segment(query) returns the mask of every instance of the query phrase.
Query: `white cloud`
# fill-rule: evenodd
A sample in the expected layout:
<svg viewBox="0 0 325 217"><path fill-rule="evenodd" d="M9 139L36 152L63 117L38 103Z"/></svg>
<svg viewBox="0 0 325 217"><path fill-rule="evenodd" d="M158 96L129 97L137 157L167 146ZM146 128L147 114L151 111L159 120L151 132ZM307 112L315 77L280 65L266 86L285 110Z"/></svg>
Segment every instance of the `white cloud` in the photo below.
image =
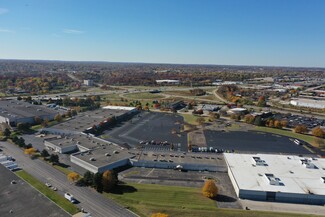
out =
<svg viewBox="0 0 325 217"><path fill-rule="evenodd" d="M0 15L4 14L9 12L9 10L5 8L0 8Z"/></svg>
<svg viewBox="0 0 325 217"><path fill-rule="evenodd" d="M8 29L4 29L0 28L0 33L14 33L14 31Z"/></svg>
<svg viewBox="0 0 325 217"><path fill-rule="evenodd" d="M83 34L84 32L84 31L73 29L64 29L63 32L69 34Z"/></svg>

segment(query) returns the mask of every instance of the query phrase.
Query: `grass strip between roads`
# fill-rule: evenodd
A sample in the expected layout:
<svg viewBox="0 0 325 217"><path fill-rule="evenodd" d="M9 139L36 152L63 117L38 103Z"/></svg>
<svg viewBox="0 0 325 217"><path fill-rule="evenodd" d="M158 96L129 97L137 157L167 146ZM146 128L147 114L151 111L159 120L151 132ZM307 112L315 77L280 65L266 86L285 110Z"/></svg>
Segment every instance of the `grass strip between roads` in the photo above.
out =
<svg viewBox="0 0 325 217"><path fill-rule="evenodd" d="M272 212L258 211L234 209L223 209L217 208L216 201L207 198L202 195L200 188L187 187L167 186L152 184L142 184L128 183L119 186L111 193L104 193L105 196L119 203L133 211L142 217L146 217L158 212L165 213L172 217L199 217L203 216L216 217L233 217L231 216L245 217L306 217L311 215L303 215L292 213L286 213Z"/></svg>
<svg viewBox="0 0 325 217"><path fill-rule="evenodd" d="M43 183L39 181L35 178L26 172L22 170L16 172L17 176L18 176L22 179L27 182L35 188L42 193L52 201L63 209L67 212L72 215L77 213L78 212L79 212L78 208L73 204L67 200L65 198L49 188Z"/></svg>

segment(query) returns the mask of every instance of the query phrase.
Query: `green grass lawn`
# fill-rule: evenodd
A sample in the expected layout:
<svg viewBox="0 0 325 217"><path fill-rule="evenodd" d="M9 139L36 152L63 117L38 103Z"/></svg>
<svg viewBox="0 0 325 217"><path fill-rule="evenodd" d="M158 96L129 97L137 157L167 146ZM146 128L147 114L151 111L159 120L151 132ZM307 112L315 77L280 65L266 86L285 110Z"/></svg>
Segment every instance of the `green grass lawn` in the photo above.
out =
<svg viewBox="0 0 325 217"><path fill-rule="evenodd" d="M257 126L253 128L253 130L265 132L272 133L285 136L296 138L304 141L316 147L318 147L318 146L315 141L315 137L309 135L299 134L289 130L277 129L276 128L262 127ZM324 139L319 139L324 141L325 141Z"/></svg>
<svg viewBox="0 0 325 217"><path fill-rule="evenodd" d="M79 211L77 207L73 204L67 200L65 198L49 188L43 183L39 181L35 178L29 174L22 170L21 171L17 171L16 174L21 178L27 182L35 188L42 193L59 206L72 215L78 212Z"/></svg>
<svg viewBox="0 0 325 217"><path fill-rule="evenodd" d="M236 216L241 217L294 217L296 216L300 217L309 216L311 215L303 215L284 213L253 211L226 209L221 209L217 208L216 202L203 196L200 188L179 187L173 186L165 186L153 184L141 184L127 183L126 185L122 185L113 193L104 193L104 195L123 205L143 217L150 217L152 213L160 212L168 214L171 217L232 217Z"/></svg>
<svg viewBox="0 0 325 217"><path fill-rule="evenodd" d="M154 93L145 92L141 92L139 93L134 93L126 94L123 96L129 99L138 99L136 100L145 99L160 99L165 97L157 93L153 94Z"/></svg>
<svg viewBox="0 0 325 217"><path fill-rule="evenodd" d="M183 114L183 113L179 115L183 116L184 120L184 122L186 122L188 124L194 125L198 125L197 121L196 120L201 116L196 116L192 114L188 113L190 114ZM204 117L205 121L205 122L209 122L209 117Z"/></svg>
<svg viewBox="0 0 325 217"><path fill-rule="evenodd" d="M123 185L114 193L103 193L108 197L128 207L133 211L137 213L141 216L150 216L154 212L161 212L170 214L172 216L200 216L198 215L192 215L193 212L197 214L201 213L201 216L208 216L217 210L216 203L212 200L205 197L201 194L201 189L194 188L167 186L144 184L129 184L127 185Z"/></svg>

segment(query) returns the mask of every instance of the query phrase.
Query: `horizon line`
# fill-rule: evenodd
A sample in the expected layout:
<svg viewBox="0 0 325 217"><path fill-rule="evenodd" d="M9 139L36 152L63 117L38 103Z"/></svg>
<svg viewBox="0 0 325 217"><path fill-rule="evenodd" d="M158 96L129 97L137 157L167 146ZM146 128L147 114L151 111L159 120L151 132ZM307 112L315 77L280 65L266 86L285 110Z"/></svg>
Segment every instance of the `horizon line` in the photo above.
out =
<svg viewBox="0 0 325 217"><path fill-rule="evenodd" d="M75 60L45 59L33 59L17 58L11 59L13 58L0 58L0 61L4 60L11 61L38 61L59 62L79 62L88 63L86 62L92 63L90 62L95 63L95 62L100 63L109 63L140 64L150 64L173 65L186 65L217 66L222 66L243 67L258 67L279 68L304 68L321 69L325 69L325 65L324 67L318 66L299 66L279 65L253 65L227 64L221 64L201 63L178 63L158 62L144 62L138 61L140 62L134 61L118 61L98 60Z"/></svg>

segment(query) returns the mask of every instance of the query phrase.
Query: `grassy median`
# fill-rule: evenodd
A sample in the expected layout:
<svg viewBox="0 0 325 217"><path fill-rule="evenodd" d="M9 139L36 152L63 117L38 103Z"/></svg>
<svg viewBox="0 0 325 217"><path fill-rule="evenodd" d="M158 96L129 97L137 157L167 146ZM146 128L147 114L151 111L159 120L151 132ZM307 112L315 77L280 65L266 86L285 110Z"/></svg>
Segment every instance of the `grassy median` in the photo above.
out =
<svg viewBox="0 0 325 217"><path fill-rule="evenodd" d="M49 188L43 183L39 181L35 178L26 172L22 170L16 172L17 176L29 183L31 185L46 196L55 203L63 209L72 215L77 213L79 211L77 207L73 204L67 200L65 198Z"/></svg>
<svg viewBox="0 0 325 217"><path fill-rule="evenodd" d="M300 217L311 216L309 215L304 215L285 213L240 210L230 209L218 209L216 201L208 199L202 195L200 188L181 187L171 186L165 186L153 184L142 184L128 183L124 185L121 185L111 193L104 193L105 196L117 202L133 211L143 217L151 216L152 213L160 212L168 214L172 217L199 217L203 216L216 217L230 217L234 216L245 217Z"/></svg>

